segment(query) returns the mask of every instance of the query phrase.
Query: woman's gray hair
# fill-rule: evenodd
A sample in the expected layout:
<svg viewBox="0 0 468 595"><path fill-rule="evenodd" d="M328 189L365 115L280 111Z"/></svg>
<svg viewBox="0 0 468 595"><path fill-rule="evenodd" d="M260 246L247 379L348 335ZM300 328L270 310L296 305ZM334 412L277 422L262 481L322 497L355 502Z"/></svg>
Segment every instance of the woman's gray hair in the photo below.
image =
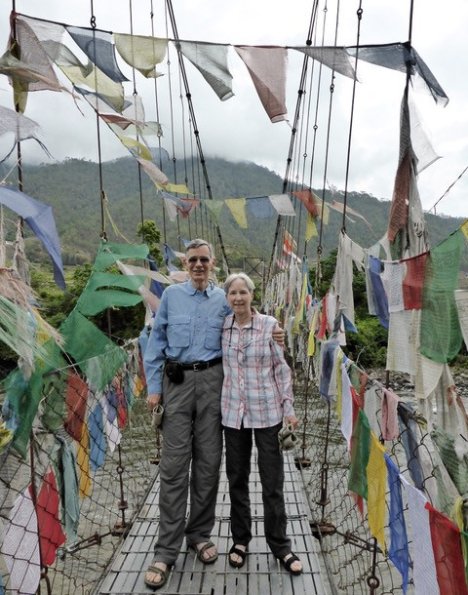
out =
<svg viewBox="0 0 468 595"><path fill-rule="evenodd" d="M245 284L249 291L253 294L254 290L255 290L255 286L253 282L249 276L243 272L238 273L234 273L228 276L224 284L224 289L226 294L227 294L232 283L238 279L243 280Z"/></svg>

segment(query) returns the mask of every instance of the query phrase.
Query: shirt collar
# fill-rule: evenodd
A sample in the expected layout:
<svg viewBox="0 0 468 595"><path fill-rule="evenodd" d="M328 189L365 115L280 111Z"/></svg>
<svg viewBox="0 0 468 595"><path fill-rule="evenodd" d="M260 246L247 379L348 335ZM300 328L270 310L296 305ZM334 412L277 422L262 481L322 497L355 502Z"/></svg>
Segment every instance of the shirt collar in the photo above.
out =
<svg viewBox="0 0 468 595"><path fill-rule="evenodd" d="M260 328L260 320L258 315L258 311L253 307L252 308L252 318L250 324L243 328ZM235 319L234 314L230 314L226 319L225 326L224 324L225 328L235 324ZM237 322L236 325L237 327Z"/></svg>
<svg viewBox="0 0 468 595"><path fill-rule="evenodd" d="M193 285L191 280L188 280L183 284L186 291L189 295L194 295L198 292L202 294L206 294L208 298L213 293L214 289L214 283L210 280L207 287L203 292L199 290Z"/></svg>

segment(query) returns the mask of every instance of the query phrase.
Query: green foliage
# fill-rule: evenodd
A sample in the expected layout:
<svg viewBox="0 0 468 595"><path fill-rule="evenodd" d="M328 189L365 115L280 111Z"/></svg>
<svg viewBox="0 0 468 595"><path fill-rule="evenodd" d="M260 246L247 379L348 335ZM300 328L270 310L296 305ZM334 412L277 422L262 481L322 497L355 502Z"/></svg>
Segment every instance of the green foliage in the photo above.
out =
<svg viewBox="0 0 468 595"><path fill-rule="evenodd" d="M154 221L150 220L144 220L143 223L139 224L137 230L137 236L149 247L150 254L158 265L161 265L163 260L160 248L161 234Z"/></svg>
<svg viewBox="0 0 468 595"><path fill-rule="evenodd" d="M348 356L359 366L364 369L379 368L385 368L386 364L388 334L386 329L380 324L379 319L375 316L366 315L368 316L356 318L356 326L359 333L347 333L347 344L344 349Z"/></svg>
<svg viewBox="0 0 468 595"><path fill-rule="evenodd" d="M386 359L388 334L386 329L382 327L377 317L368 314L365 274L361 271L354 270L353 279L353 291L355 310L355 325L358 331L357 333L347 333L347 344L344 348L345 353L358 365L366 369L386 366ZM337 251L333 250L329 256L321 261L317 295L320 298L324 297L330 286L335 272ZM310 283L314 286L317 275L314 267L310 272Z"/></svg>

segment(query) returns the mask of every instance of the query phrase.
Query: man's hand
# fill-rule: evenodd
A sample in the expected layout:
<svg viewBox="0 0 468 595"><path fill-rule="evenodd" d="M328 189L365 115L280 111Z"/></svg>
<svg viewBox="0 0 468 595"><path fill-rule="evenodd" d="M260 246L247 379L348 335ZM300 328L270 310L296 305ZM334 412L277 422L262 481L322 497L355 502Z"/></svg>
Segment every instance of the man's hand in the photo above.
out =
<svg viewBox="0 0 468 595"><path fill-rule="evenodd" d="M161 394L159 393L152 393L154 394L149 394L147 397L147 403L148 409L152 412L154 408L156 408L160 402L161 400Z"/></svg>
<svg viewBox="0 0 468 595"><path fill-rule="evenodd" d="M285 343L285 333L284 329L279 326L279 324L277 324L274 328L272 334L273 339L281 346L284 347Z"/></svg>

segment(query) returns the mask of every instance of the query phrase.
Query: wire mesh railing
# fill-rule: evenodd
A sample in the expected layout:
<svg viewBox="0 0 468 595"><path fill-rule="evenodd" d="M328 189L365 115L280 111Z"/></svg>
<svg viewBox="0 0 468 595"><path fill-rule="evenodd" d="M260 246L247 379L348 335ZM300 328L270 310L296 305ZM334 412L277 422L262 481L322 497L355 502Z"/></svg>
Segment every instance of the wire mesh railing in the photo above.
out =
<svg viewBox="0 0 468 595"><path fill-rule="evenodd" d="M69 369L55 372L58 393L44 395L33 423L26 457L17 451L12 440L2 446L0 453L0 591L6 594L35 592L61 594L90 593L98 583L128 530L158 472L159 450L159 437L152 426L146 403L144 382L140 369L125 366L107 390L97 393L76 379ZM11 418L5 410L6 394L1 396L4 408L3 414L7 425Z"/></svg>

